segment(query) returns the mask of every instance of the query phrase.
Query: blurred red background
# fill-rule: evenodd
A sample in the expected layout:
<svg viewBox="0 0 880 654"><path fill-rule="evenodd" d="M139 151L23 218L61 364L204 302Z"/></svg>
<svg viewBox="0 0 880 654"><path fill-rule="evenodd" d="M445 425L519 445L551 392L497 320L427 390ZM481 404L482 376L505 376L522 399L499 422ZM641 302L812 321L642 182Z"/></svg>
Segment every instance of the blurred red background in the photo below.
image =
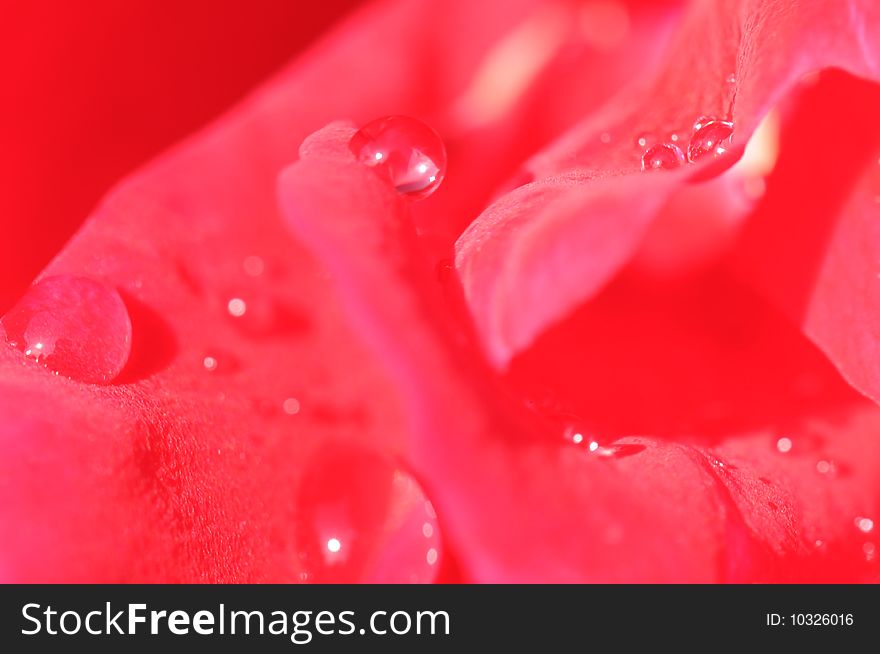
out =
<svg viewBox="0 0 880 654"><path fill-rule="evenodd" d="M0 2L0 264L0 310L1 314L70 236L107 189L138 165L216 116L276 69L362 0L190 0L181 3L146 0L28 3L6 0Z"/></svg>

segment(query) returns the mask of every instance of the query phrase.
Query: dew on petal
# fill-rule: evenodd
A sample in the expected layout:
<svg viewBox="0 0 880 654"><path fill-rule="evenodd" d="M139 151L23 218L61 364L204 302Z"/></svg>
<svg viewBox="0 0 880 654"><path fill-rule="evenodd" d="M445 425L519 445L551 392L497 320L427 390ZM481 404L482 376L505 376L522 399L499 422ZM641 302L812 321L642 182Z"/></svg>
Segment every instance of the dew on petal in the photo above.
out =
<svg viewBox="0 0 880 654"><path fill-rule="evenodd" d="M242 268L247 275L253 277L258 277L263 274L265 267L265 263L263 259L256 255L252 255L245 258L242 263Z"/></svg>
<svg viewBox="0 0 880 654"><path fill-rule="evenodd" d="M263 337L274 334L299 332L306 327L305 318L296 311L283 306L271 295L255 283L239 285L247 288L236 288L233 294L222 296L225 310L235 327L250 337Z"/></svg>
<svg viewBox="0 0 880 654"><path fill-rule="evenodd" d="M677 168L685 163L686 159L682 151L677 145L670 143L661 143L652 146L645 151L641 160L641 168L643 171L654 170L669 170Z"/></svg>
<svg viewBox="0 0 880 654"><path fill-rule="evenodd" d="M874 527L874 523L872 519L867 517L857 516L854 521L857 528L863 533L870 533Z"/></svg>
<svg viewBox="0 0 880 654"><path fill-rule="evenodd" d="M707 123L716 119L712 118L712 117L703 115L697 118L694 122L692 128L692 132L695 133L697 132Z"/></svg>
<svg viewBox="0 0 880 654"><path fill-rule="evenodd" d="M726 152L726 143L733 133L733 123L721 120L707 120L709 121L695 123L695 127L699 124L691 138L687 153L689 161L694 162L708 155L717 156Z"/></svg>
<svg viewBox="0 0 880 654"><path fill-rule="evenodd" d="M296 497L298 519L295 540L301 564L308 573L310 581L318 583L428 583L434 580L441 547L437 518L415 479L392 461L372 451L338 444L318 452L309 464Z"/></svg>
<svg viewBox="0 0 880 654"><path fill-rule="evenodd" d="M726 78L726 82L731 85L736 83L736 78L735 74L731 73Z"/></svg>
<svg viewBox="0 0 880 654"><path fill-rule="evenodd" d="M835 475L837 471L836 465L832 461L824 460L819 460L816 464L816 469L819 474L831 476Z"/></svg>
<svg viewBox="0 0 880 654"><path fill-rule="evenodd" d="M216 370L218 366L218 362L216 358L212 356L206 356L203 360L203 366L207 371L212 372Z"/></svg>
<svg viewBox="0 0 880 654"><path fill-rule="evenodd" d="M403 116L390 116L375 120L362 127L351 139L350 148L359 162L372 168L391 183L395 190L402 194L418 199L426 198L437 189L445 176L447 161L445 146L442 140L434 130L418 120Z"/></svg>
<svg viewBox="0 0 880 654"><path fill-rule="evenodd" d="M776 445L777 450L781 453L787 453L791 451L793 444L790 438L786 437L782 437L777 440Z"/></svg>
<svg viewBox="0 0 880 654"><path fill-rule="evenodd" d="M586 439L582 431L573 428L569 428L566 433L566 439L571 442L577 445L585 445L588 454L600 458L621 458L635 454L644 450L646 446L636 443L613 443L609 445L602 445L594 438Z"/></svg>
<svg viewBox="0 0 880 654"><path fill-rule="evenodd" d="M615 459L624 458L636 454L646 449L645 446L637 443L630 443L614 444L607 446L603 446L594 441L589 444L589 449L592 454L600 458Z"/></svg>
<svg viewBox="0 0 880 654"><path fill-rule="evenodd" d="M230 299L227 304L227 309L230 315L237 318L244 316L247 311L247 304L243 299L236 297Z"/></svg>
<svg viewBox="0 0 880 654"><path fill-rule="evenodd" d="M866 561L870 562L874 560L876 556L876 545L872 542L867 542L862 545L862 550L865 556Z"/></svg>
<svg viewBox="0 0 880 654"><path fill-rule="evenodd" d="M124 367L130 355L132 332L130 317L123 301L116 291L93 279L70 275L59 275L41 280L31 287L19 301L1 318L7 342L30 358L41 363L54 372L83 382L105 384L117 377Z"/></svg>
<svg viewBox="0 0 880 654"><path fill-rule="evenodd" d="M648 140L648 136L644 134L637 136L636 143L638 147L644 148L646 147Z"/></svg>
<svg viewBox="0 0 880 654"><path fill-rule="evenodd" d="M579 445L583 443L585 438L582 427L570 425L565 428L563 435L566 441Z"/></svg>
<svg viewBox="0 0 880 654"><path fill-rule="evenodd" d="M599 137L600 142L604 144L608 144L611 142L612 138L609 132L602 132Z"/></svg>
<svg viewBox="0 0 880 654"><path fill-rule="evenodd" d="M282 408L284 412L288 415L295 415L299 413L301 407L300 403L298 399L293 397L285 399L282 404Z"/></svg>

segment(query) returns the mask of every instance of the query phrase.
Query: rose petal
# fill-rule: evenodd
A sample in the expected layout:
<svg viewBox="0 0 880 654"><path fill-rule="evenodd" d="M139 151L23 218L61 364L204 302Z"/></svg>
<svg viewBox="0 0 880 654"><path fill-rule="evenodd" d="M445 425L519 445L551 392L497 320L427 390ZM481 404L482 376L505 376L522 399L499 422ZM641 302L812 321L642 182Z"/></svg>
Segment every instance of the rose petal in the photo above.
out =
<svg viewBox="0 0 880 654"><path fill-rule="evenodd" d="M875 35L880 31L877 7L870 3L781 2L777 0L729 0L722 3L693 3L666 57L666 63L655 77L623 94L531 160L525 168L539 180L485 211L456 242L456 261L468 300L490 357L501 367L540 333L602 287L618 271L641 238L651 215L684 182L686 173L655 175L654 181L637 172L642 149L635 144L642 133L663 141L672 131L687 138L691 125L699 115L731 116L735 126L733 148L720 164L730 165L764 114L807 72L834 65L876 80L880 73ZM627 225L611 242L593 236L608 231L593 224L612 220ZM610 219L604 189L612 177L623 177L615 183L615 196L622 200ZM577 187L558 187L559 176L581 180ZM532 285L534 279L552 280L539 294ZM716 163L709 166L714 175L722 171ZM531 202L531 195L540 196L540 202Z"/></svg>
<svg viewBox="0 0 880 654"><path fill-rule="evenodd" d="M443 527L469 577L481 581L754 581L816 579L813 565L827 555L808 540L818 534L845 552L829 567L837 579L861 579L873 573L850 526L853 511L875 511L880 449L867 443L880 420L880 410L841 391L855 408L830 456L844 456L865 447L854 482L808 490L803 471L816 475L812 451L806 459L769 461L779 454L765 432L730 448L738 459L734 466L705 446L676 445L646 438L618 441L631 456L593 456L586 449L563 445L560 432L511 404L492 374L446 321L439 286L418 255L416 238L403 200L367 170L346 159L307 158L284 171L279 181L281 207L294 232L320 257L337 279L358 332L386 365L406 406L412 440L408 455L443 517ZM311 140L345 138L336 127L314 135ZM811 361L828 375L828 366L813 352ZM764 471L772 469L774 476L762 482ZM831 370L829 379L842 386Z"/></svg>
<svg viewBox="0 0 880 654"><path fill-rule="evenodd" d="M880 233L877 222L880 209L880 129L875 122L880 108L880 89L875 85L851 79L841 74L830 74L803 92L799 107L783 137L784 150L773 174L767 181L767 195L754 216L735 254L738 270L777 304L822 348L851 384L876 401L880 400L880 372L877 367L880 302L877 274L880 257ZM840 130L841 123L853 126L847 137ZM819 142L824 150L821 157L812 156Z"/></svg>
<svg viewBox="0 0 880 654"><path fill-rule="evenodd" d="M568 110L543 119L540 130L522 132L523 123L544 112L537 100L522 112L518 102L480 128L457 118L457 102L496 44L547 4L536 0L428 3L401 1L368 5L224 119L115 189L44 274L68 273L93 277L121 291L132 320L132 357L117 386L98 389L51 376L40 367L22 366L19 353L0 347L0 376L5 400L0 410L0 433L9 443L0 508L4 569L12 581L292 581L303 571L297 557L295 492L310 452L327 438L354 438L393 454L402 443L398 404L380 366L362 351L341 313L328 281L306 252L290 241L279 224L272 186L278 169L296 159L300 142L314 127L344 116L364 121L389 112L428 116L443 108L437 120L458 156L486 176L458 177L454 204L488 191L534 143L531 135L556 133ZM595 57L590 45L579 43L573 22L561 45L578 46L547 63L543 84ZM636 68L636 57L602 73L593 91L580 93L580 107L596 104ZM491 164L480 159L487 143L513 144ZM662 41L652 19L637 23L652 48ZM284 400L293 397L302 405L296 416L283 412ZM450 222L466 220L467 212L449 211ZM616 58L613 50L602 53L599 63ZM232 300L244 313L229 314ZM563 12L577 12L577 6L562 4ZM117 556L105 555L112 542Z"/></svg>

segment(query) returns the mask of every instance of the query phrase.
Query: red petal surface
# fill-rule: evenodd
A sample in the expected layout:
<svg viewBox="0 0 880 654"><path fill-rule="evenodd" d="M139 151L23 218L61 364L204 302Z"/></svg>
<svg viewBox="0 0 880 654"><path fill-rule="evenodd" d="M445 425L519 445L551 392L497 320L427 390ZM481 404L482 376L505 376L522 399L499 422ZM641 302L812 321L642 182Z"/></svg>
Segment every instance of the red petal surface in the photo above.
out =
<svg viewBox="0 0 880 654"><path fill-rule="evenodd" d="M721 161L708 165L702 176L711 176L733 161L765 113L787 93L800 77L811 71L836 66L876 80L879 74L877 45L880 20L876 3L757 0L729 0L724 2L692 3L657 75L618 97L527 163L525 168L538 180L483 212L458 240L456 259L467 297L491 358L501 367L540 333L602 287L623 266L645 232L649 215L682 185L688 173L667 174L650 182L638 171L643 148L635 143L644 134L663 140L673 132L686 139L695 120L702 115L729 117L735 124L732 152ZM618 230L593 224L612 220L624 226ZM554 279L537 293L533 280ZM577 182L559 185L560 176ZM608 203L617 208L609 215Z"/></svg>
<svg viewBox="0 0 880 654"><path fill-rule="evenodd" d="M67 3L38 4L5 2L0 34L0 142L4 143L0 153L0 211L4 237L0 242L0 311L5 311L83 222L110 185L241 98L255 82L274 71L359 0L327 0L318 4L272 0L196 0L177 4L170 11L149 0L93 0L86 5Z"/></svg>
<svg viewBox="0 0 880 654"><path fill-rule="evenodd" d="M737 65L736 140L740 144L801 71L834 63L870 75L869 4L732 2L716 15L697 2L675 46L645 123L634 125L615 105L532 161L540 181L499 200L462 239L459 257L466 291L482 293L475 320L494 363L503 362L592 293L598 301L540 337L501 380L484 359L476 338L456 317L457 287L439 283L433 268L466 223L524 156L605 97L659 47L673 9L631 6L628 43L644 46L621 53L564 28L579 11L574 3L504 2L398 3L372 5L223 121L117 189L44 274L86 274L120 290L132 320L132 359L116 386L90 386L50 375L0 347L0 480L0 572L8 581L301 581L302 486L314 454L327 444L351 442L406 461L436 508L451 566L439 578L490 581L667 581L870 580L878 571L867 555L872 536L853 521L877 514L880 455L875 437L880 410L845 386L818 352L747 291L718 271L692 271L671 289L651 285L636 270L601 291L633 253L660 208L690 173L629 177L639 160L623 137L718 107L717 81ZM449 182L431 200L413 208L352 159L346 145L354 127L337 123L307 140L298 162L281 176L281 212L311 253L286 236L277 207L275 180L307 133L335 118L365 120L392 112L426 117L445 136L450 154ZM511 52L529 43L540 64L506 104L483 103L481 77L505 42ZM603 455L562 443L563 426L522 406L540 380L550 381L552 399L592 423ZM590 205L622 222L579 226ZM820 62L785 44L822 43ZM610 129L612 147L603 149L590 138ZM645 107L642 94L633 92L624 106ZM521 283L531 302L512 301ZM287 398L297 398L298 413L284 409ZM561 34L545 44L534 34ZM573 72L587 88L572 90ZM685 107L674 89L694 100Z"/></svg>
<svg viewBox="0 0 880 654"><path fill-rule="evenodd" d="M880 108L880 91L876 85L851 80L840 74L828 74L801 93L787 129L783 132L781 158L767 185L767 194L750 223L735 254L739 271L761 289L824 350L850 383L874 400L880 399L880 375L875 364L879 346L880 301L877 272L880 259L880 129L875 122ZM844 137L839 130L841 124L851 125L850 137ZM812 156L819 142L824 150L821 157ZM807 167L802 164L806 157L811 161Z"/></svg>
<svg viewBox="0 0 880 654"><path fill-rule="evenodd" d="M404 201L348 157L310 157L286 170L281 179L281 204L296 233L324 260L341 285L359 332L385 361L405 399L413 441L410 456L442 518L445 532L470 578L486 581L725 581L871 579L877 571L862 549L867 540L852 521L876 511L880 452L872 435L880 420L880 410L851 391L816 352L767 309L735 287L716 297L719 315L708 324L682 328L705 313L691 295L716 293L725 285L713 276L683 293L645 304L643 291L630 298L630 315L621 312L621 297L614 297L605 314L584 322L617 335L573 345L535 347L533 364L523 361L523 378L510 380L526 391L540 379L558 380L562 390L583 390L588 397L580 403L599 419L605 398L594 394L618 374L630 377L630 395L615 400L604 425L595 425L620 454L605 457L562 443L561 432L512 406L491 372L446 323L438 284L419 261ZM632 354L632 362L583 360L613 342L626 351L638 339L620 335L621 328L645 329L641 315L652 317L659 342L675 335L689 344L700 334L704 346L692 353L695 374L726 364L729 372L752 373L760 367L741 362L745 354L759 359L793 339L779 357L786 366L778 376L787 383L798 374L817 384L826 404L816 405L815 399L792 397L784 407L764 405L738 422L721 415L722 428L707 428L723 406L707 417L705 397L681 407L696 421L688 438L675 445L655 438L616 438L639 427L638 418L650 415L661 436L686 433L669 417L665 424L647 393L658 392L657 404L665 403L664 380L649 375L663 369L643 354L670 358L689 349L650 344ZM735 408L749 403L748 384L726 378L722 369L713 389ZM343 127L334 127L313 137L345 143ZM795 445L783 454L777 439L786 437ZM581 324L571 327L581 337L590 335ZM692 383L705 386L705 376Z"/></svg>
<svg viewBox="0 0 880 654"><path fill-rule="evenodd" d="M367 120L391 111L423 116L445 106L454 129L447 140L456 166L487 172L478 185L459 176L457 202L487 194L526 151L582 109L596 104L636 69L634 58L609 68L615 51L599 51L565 31L564 50L538 71L540 85L586 64L585 79L596 73L595 83L576 102L546 113L536 100L526 104L518 94L505 110L480 126L455 118L458 99L499 39L543 10L541 1L430 4L405 1L370 5L219 124L155 163L114 191L42 275L72 274L92 277L121 293L132 321L132 356L117 385L98 388L53 376L39 366L23 365L20 352L0 347L0 433L4 442L0 534L3 578L13 581L294 581L303 573L294 536L299 518L296 495L310 452L328 439L352 439L392 456L403 439L396 397L372 358L365 356L339 310L327 277L283 231L274 202L276 172L296 158L298 145L311 130L340 115ZM546 114L540 127L518 140L509 136L533 115ZM439 222L437 241L446 253L457 231ZM660 44L663 33L633 19L649 43ZM484 159L489 144L511 143L507 151ZM282 409L287 398L296 398L302 410L291 416ZM232 299L247 310L238 318L229 313ZM563 20L577 6L562 4Z"/></svg>

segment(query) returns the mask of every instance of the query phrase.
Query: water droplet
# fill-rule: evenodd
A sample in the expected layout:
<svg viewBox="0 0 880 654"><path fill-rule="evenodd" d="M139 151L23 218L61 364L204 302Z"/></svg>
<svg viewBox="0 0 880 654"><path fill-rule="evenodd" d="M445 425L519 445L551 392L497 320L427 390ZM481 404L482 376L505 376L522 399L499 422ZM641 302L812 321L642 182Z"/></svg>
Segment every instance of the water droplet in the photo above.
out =
<svg viewBox="0 0 880 654"><path fill-rule="evenodd" d="M337 444L320 451L311 462L301 483L297 498L298 516L296 539L300 560L314 583L354 582L383 583L431 582L434 578L441 548L436 516L417 482L392 461L368 450Z"/></svg>
<svg viewBox="0 0 880 654"><path fill-rule="evenodd" d="M721 120L709 120L705 122L699 122L700 126L696 128L688 147L688 160L694 162L707 155L718 156L726 151L726 142L733 133L733 123ZM700 118L698 122L704 120Z"/></svg>
<svg viewBox="0 0 880 654"><path fill-rule="evenodd" d="M645 148L648 142L648 138L647 135L643 134L636 138L636 143L639 147L644 148Z"/></svg>
<svg viewBox="0 0 880 654"><path fill-rule="evenodd" d="M203 366L207 371L212 372L216 370L218 366L218 362L216 358L211 356L206 356L203 360Z"/></svg>
<svg viewBox="0 0 880 654"><path fill-rule="evenodd" d="M243 299L235 297L230 299L227 304L227 309L230 315L237 318L244 316L247 310L247 304Z"/></svg>
<svg viewBox="0 0 880 654"><path fill-rule="evenodd" d="M874 527L874 523L872 519L867 517L859 516L855 518L854 522L857 528L863 533L870 533Z"/></svg>
<svg viewBox="0 0 880 654"><path fill-rule="evenodd" d="M874 560L876 555L876 545L872 542L867 542L863 544L862 549L863 552L867 561L870 562Z"/></svg>
<svg viewBox="0 0 880 654"><path fill-rule="evenodd" d="M729 471L737 470L737 466L726 461L711 453L707 453L705 456L712 468L726 473ZM761 479L769 484L769 481Z"/></svg>
<svg viewBox="0 0 880 654"><path fill-rule="evenodd" d="M245 288L237 288L221 296L223 308L235 327L250 337L264 337L275 334L294 333L306 328L307 324L303 316L295 310L281 304L271 295L254 283Z"/></svg>
<svg viewBox="0 0 880 654"><path fill-rule="evenodd" d="M682 151L677 145L669 143L660 143L648 148L642 156L641 167L643 171L652 170L669 169L673 169L678 167L685 163L686 159Z"/></svg>
<svg viewBox="0 0 880 654"><path fill-rule="evenodd" d="M726 81L729 84L735 84L736 82L736 77L734 73L732 73L727 76Z"/></svg>
<svg viewBox="0 0 880 654"><path fill-rule="evenodd" d="M673 133L671 134L670 135L670 140L675 143L678 142L679 138L680 138L678 134L677 133Z"/></svg>
<svg viewBox="0 0 880 654"><path fill-rule="evenodd" d="M703 115L697 118L694 123L692 127L692 132L695 133L697 132L707 123L716 119L712 118L712 117Z"/></svg>
<svg viewBox="0 0 880 654"><path fill-rule="evenodd" d="M245 258L242 263L243 270L248 276L255 277L262 275L265 269L265 265L264 261L260 256L252 255Z"/></svg>
<svg viewBox="0 0 880 654"><path fill-rule="evenodd" d="M636 454L646 449L645 446L637 443L621 443L604 446L595 440L590 440L587 445L587 449L589 454L601 458L622 458Z"/></svg>
<svg viewBox="0 0 880 654"><path fill-rule="evenodd" d="M819 474L833 476L836 472L836 468L835 464L831 461L825 460L819 460L816 464L816 469Z"/></svg>
<svg viewBox="0 0 880 654"><path fill-rule="evenodd" d="M599 137L600 142L604 144L608 144L611 142L612 138L609 132L602 132Z"/></svg>
<svg viewBox="0 0 880 654"><path fill-rule="evenodd" d="M8 343L56 373L88 383L108 383L118 376L129 358L132 338L130 317L124 303L116 291L93 279L69 275L60 275L43 279L31 287L19 301L2 319Z"/></svg>
<svg viewBox="0 0 880 654"><path fill-rule="evenodd" d="M577 445L584 443L584 437L583 430L579 427L570 425L565 428L564 433L564 439Z"/></svg>
<svg viewBox="0 0 880 654"><path fill-rule="evenodd" d="M646 446L636 443L625 443L623 444L617 444L604 448L599 448L605 452L605 456L616 458L618 459L623 458L637 454L645 450Z"/></svg>
<svg viewBox="0 0 880 654"><path fill-rule="evenodd" d="M362 127L351 140L350 147L359 162L374 169L390 182L398 192L419 199L427 197L437 189L445 176L447 157L444 143L435 131L420 121L405 116L390 116L375 120Z"/></svg>
<svg viewBox="0 0 880 654"><path fill-rule="evenodd" d="M787 453L791 451L793 443L790 439L786 437L782 437L777 440L776 445L777 450L781 453Z"/></svg>
<svg viewBox="0 0 880 654"><path fill-rule="evenodd" d="M284 412L288 415L295 415L299 413L301 406L299 400L295 398L291 397L284 400L282 404L282 408Z"/></svg>

